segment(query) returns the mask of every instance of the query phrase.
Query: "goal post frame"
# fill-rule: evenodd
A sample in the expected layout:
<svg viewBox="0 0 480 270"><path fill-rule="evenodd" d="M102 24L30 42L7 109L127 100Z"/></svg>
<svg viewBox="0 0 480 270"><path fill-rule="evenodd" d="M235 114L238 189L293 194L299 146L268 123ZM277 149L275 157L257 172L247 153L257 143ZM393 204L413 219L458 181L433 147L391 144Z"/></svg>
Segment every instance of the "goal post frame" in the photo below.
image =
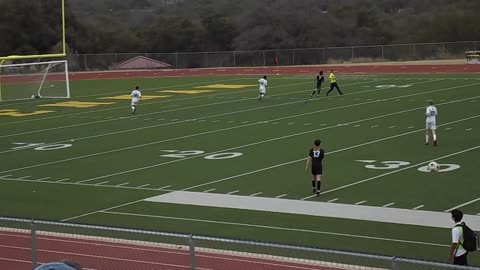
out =
<svg viewBox="0 0 480 270"><path fill-rule="evenodd" d="M36 91L39 95L47 77L49 76L50 72L50 68L54 67L62 63L63 68L65 87L65 96L46 96L46 98L71 98L70 87L70 82L68 66L68 61L66 60L47 61L41 62L22 63L16 64L12 64L2 65L6 60L0 60L0 102L3 101L2 87L4 84L2 81L3 76L2 72L4 68L17 67L21 67L39 65L48 65L47 67L41 70L42 75L38 90Z"/></svg>

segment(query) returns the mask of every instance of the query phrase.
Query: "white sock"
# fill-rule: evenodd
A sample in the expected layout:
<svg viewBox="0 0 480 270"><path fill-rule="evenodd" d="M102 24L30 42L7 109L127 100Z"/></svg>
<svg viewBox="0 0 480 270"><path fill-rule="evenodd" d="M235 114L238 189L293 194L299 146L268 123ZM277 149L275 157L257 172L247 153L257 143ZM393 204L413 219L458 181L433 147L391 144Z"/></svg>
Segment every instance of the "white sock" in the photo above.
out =
<svg viewBox="0 0 480 270"><path fill-rule="evenodd" d="M436 141L437 139L436 133L434 131L433 133L433 140Z"/></svg>
<svg viewBox="0 0 480 270"><path fill-rule="evenodd" d="M430 142L429 141L429 135L425 135L426 143Z"/></svg>

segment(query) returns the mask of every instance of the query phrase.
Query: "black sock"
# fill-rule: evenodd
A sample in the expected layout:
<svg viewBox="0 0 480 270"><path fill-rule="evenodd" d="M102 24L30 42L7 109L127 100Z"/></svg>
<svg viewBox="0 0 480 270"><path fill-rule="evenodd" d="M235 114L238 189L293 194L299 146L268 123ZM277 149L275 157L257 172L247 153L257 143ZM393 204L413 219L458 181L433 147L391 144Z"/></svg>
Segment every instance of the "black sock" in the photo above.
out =
<svg viewBox="0 0 480 270"><path fill-rule="evenodd" d="M321 186L321 181L316 181L316 184L317 192L320 192Z"/></svg>

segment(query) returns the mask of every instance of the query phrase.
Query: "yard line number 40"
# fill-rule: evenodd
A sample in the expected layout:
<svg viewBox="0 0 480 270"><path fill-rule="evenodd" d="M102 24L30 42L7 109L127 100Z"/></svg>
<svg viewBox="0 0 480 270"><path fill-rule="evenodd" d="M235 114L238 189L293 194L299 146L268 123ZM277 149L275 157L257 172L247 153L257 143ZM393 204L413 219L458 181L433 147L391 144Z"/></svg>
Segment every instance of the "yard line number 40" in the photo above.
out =
<svg viewBox="0 0 480 270"><path fill-rule="evenodd" d="M368 160L355 160L358 162L365 163L369 163L364 167L368 169L383 170L389 170L398 169L402 167L410 165L411 163L407 161L388 161ZM438 172L447 172L456 170L460 168L462 166L455 164L439 164L439 168ZM421 172L429 172L427 165L418 168L417 170Z"/></svg>

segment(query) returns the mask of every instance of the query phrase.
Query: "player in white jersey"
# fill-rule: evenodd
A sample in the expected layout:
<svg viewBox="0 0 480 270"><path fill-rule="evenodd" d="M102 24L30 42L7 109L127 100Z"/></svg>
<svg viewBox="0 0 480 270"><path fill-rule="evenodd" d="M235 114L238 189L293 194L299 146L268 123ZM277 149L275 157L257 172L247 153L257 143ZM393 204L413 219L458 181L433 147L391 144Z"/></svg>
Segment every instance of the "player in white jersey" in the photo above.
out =
<svg viewBox="0 0 480 270"><path fill-rule="evenodd" d="M436 116L438 115L438 111L436 107L434 106L433 105L433 101L429 101L429 105L426 109L426 135L425 137L426 141L425 145L429 145L429 131L431 131L433 139L433 146L437 146L436 124Z"/></svg>
<svg viewBox="0 0 480 270"><path fill-rule="evenodd" d="M139 86L136 86L134 90L132 91L131 96L132 100L131 101L131 106L132 114L135 114L136 110L136 106L137 106L139 101L141 97L141 92L139 90Z"/></svg>
<svg viewBox="0 0 480 270"><path fill-rule="evenodd" d="M267 87L267 76L262 76L264 77L258 80L259 86L259 93L258 100L260 100L265 96Z"/></svg>

